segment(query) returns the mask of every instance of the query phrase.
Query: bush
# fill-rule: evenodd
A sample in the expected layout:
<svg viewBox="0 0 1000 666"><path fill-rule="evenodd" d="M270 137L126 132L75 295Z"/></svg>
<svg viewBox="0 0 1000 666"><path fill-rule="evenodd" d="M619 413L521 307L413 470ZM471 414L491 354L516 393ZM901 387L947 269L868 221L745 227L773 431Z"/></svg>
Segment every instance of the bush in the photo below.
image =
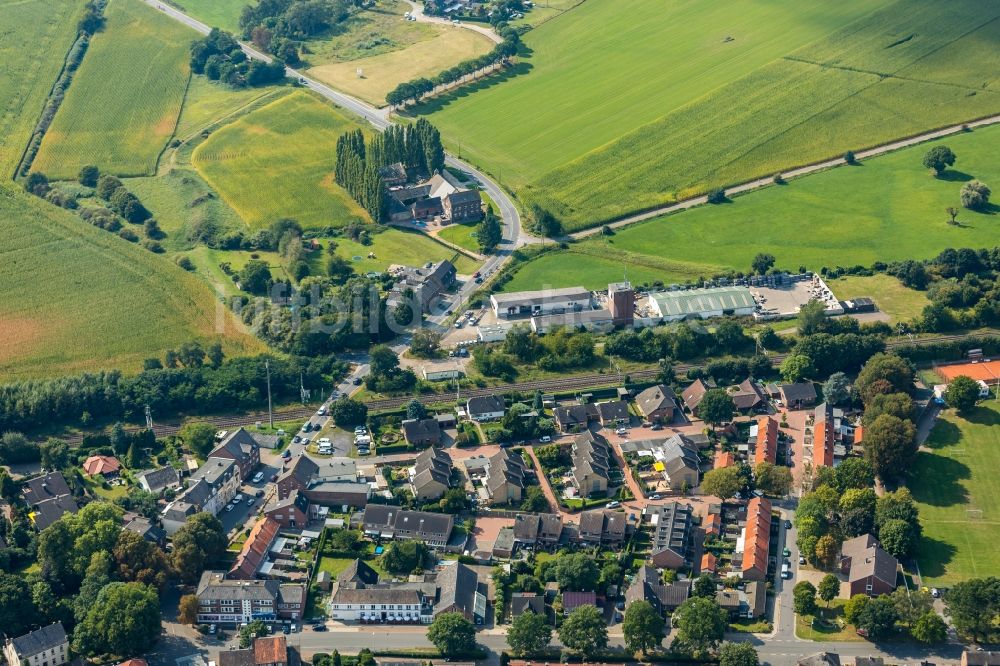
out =
<svg viewBox="0 0 1000 666"><path fill-rule="evenodd" d="M724 203L728 200L724 188L714 188L707 193L707 202L711 204L719 204Z"/></svg>

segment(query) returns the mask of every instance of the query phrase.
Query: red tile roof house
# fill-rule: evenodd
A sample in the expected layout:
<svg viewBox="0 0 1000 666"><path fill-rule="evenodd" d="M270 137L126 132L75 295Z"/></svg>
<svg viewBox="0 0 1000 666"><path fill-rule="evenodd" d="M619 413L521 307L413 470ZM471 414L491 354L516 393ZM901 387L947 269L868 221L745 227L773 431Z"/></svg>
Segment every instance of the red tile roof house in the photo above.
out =
<svg viewBox="0 0 1000 666"><path fill-rule="evenodd" d="M763 581L767 576L771 519L771 502L764 497L755 497L747 503L747 516L743 536L742 571L742 579L750 581Z"/></svg>
<svg viewBox="0 0 1000 666"><path fill-rule="evenodd" d="M266 559L268 553L278 534L279 528L279 523L271 518L265 517L256 524L252 529L227 576L231 579L242 580L251 580L255 578L257 573Z"/></svg>
<svg viewBox="0 0 1000 666"><path fill-rule="evenodd" d="M776 462L778 443L779 426L775 420L768 416L761 416L756 419L757 430L754 457L754 461L755 465L765 462L773 464Z"/></svg>
<svg viewBox="0 0 1000 666"><path fill-rule="evenodd" d="M834 448L836 437L834 416L832 406L827 403L823 403L814 410L814 421L812 431L813 467L825 466L832 467L834 463Z"/></svg>
<svg viewBox="0 0 1000 666"><path fill-rule="evenodd" d="M118 460L114 456L98 455L94 455L87 458L83 465L84 471L90 476L102 476L105 478L110 478L117 477L120 471L121 466Z"/></svg>

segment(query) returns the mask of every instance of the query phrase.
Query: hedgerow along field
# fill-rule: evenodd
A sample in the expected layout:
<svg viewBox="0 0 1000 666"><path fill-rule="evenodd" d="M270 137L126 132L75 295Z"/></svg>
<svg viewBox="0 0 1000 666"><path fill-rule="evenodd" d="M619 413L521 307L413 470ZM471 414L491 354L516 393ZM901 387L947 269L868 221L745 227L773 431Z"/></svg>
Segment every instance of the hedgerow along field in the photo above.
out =
<svg viewBox="0 0 1000 666"><path fill-rule="evenodd" d="M74 0L0 0L0 15L2 22L0 33L0 176L4 181L12 177L37 122L53 83L58 77L67 52L77 35L77 24L84 5Z"/></svg>
<svg viewBox="0 0 1000 666"><path fill-rule="evenodd" d="M1000 480L995 472L1000 464L1000 404L992 398L984 401L967 415L958 415L949 410L940 417L926 443L930 451L919 451L907 484L919 505L919 513L924 535L918 546L916 558L925 585L951 585L962 580L994 575L1000 565L1000 551L994 546L1000 537Z"/></svg>
<svg viewBox="0 0 1000 666"><path fill-rule="evenodd" d="M299 91L262 107L215 131L193 152L192 163L201 175L252 228L265 227L280 218L294 218L304 227L341 226L352 221L369 221L368 216L333 179L337 137L361 126L310 93Z"/></svg>
<svg viewBox="0 0 1000 666"><path fill-rule="evenodd" d="M216 302L208 288L200 280L154 254L84 222L72 214L15 190L0 188L0 231L8 258L0 266L0 281L4 286L4 296L0 301L0 377L12 379L118 368L134 372L142 369L142 361L188 341L221 341L230 355L264 351L264 345L241 328L227 308Z"/></svg>
<svg viewBox="0 0 1000 666"><path fill-rule="evenodd" d="M430 101L416 111L429 115L457 150L503 179L527 203L537 203L554 212L570 231L717 187L937 127L1000 111L1000 96L992 86L1000 74L1000 4L965 0L927 4L918 0L878 0L838 3L679 2L666 6L654 0L633 2L626 13L612 0L591 0L549 21L524 36L529 53L504 81L491 80Z"/></svg>
<svg viewBox="0 0 1000 666"><path fill-rule="evenodd" d="M110 0L105 11L106 27L93 37L90 47L43 142L33 167L53 179L74 179L83 165L94 164L104 171L123 176L149 175L155 172L158 157L174 132L190 74L188 64L190 43L197 33L137 0Z"/></svg>
<svg viewBox="0 0 1000 666"><path fill-rule="evenodd" d="M947 247L995 247L1000 234L995 210L976 212L960 208L959 193L963 182L976 178L988 184L1000 182L1000 126L992 126L929 142L865 161L859 166L837 168L739 196L726 204L708 205L624 227L611 236L601 236L568 246L570 254L587 254L587 262L562 259L559 252L542 256L523 267L505 289L536 288L525 286L529 280L558 287L577 285L593 286L593 281L607 272L621 274L626 264L634 282L682 282L731 271L748 271L753 257L761 251L776 256L776 267L793 271L801 266L817 271L825 267L869 266L878 261L931 258ZM937 179L921 165L922 157L934 145L948 145L958 156L957 164ZM950 225L946 207L959 207L958 225ZM639 272L652 267L653 273Z"/></svg>

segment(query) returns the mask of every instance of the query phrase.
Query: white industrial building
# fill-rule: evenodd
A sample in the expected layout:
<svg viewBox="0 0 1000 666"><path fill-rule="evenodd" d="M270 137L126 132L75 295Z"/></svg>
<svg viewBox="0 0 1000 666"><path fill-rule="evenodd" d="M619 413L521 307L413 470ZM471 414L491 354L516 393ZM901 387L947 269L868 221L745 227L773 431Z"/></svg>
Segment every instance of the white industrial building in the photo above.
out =
<svg viewBox="0 0 1000 666"><path fill-rule="evenodd" d="M497 323L495 324L482 325L477 327L477 337L480 342L485 343L500 342L505 340L508 333L514 324L504 323Z"/></svg>
<svg viewBox="0 0 1000 666"><path fill-rule="evenodd" d="M584 310L531 317L531 327L534 332L540 335L560 326L570 329L584 328L589 331L608 332L614 328L614 317L608 309Z"/></svg>
<svg viewBox="0 0 1000 666"><path fill-rule="evenodd" d="M656 292L649 295L650 306L653 312L664 321L675 321L690 318L700 318L704 319L722 316L751 316L755 310L755 301L749 287L713 287L676 291Z"/></svg>
<svg viewBox="0 0 1000 666"><path fill-rule="evenodd" d="M591 309L592 295L590 291L581 287L563 288L521 292L492 294L490 300L494 314L499 318L507 318L526 317L564 313Z"/></svg>

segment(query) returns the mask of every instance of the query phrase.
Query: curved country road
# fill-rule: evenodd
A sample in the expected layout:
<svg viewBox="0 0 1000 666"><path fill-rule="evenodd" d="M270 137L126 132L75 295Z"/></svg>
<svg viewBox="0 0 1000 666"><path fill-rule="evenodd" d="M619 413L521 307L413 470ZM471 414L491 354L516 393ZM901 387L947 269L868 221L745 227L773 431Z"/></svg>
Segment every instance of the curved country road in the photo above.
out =
<svg viewBox="0 0 1000 666"><path fill-rule="evenodd" d="M855 153L856 159L860 160L881 155L928 141L956 134L966 130L1000 123L1000 114L927 132L870 148ZM707 197L703 195L679 201L676 203L628 216L612 222L569 234L566 238L579 239L601 233L604 226L616 229L671 213L687 210L707 203ZM845 159L841 157L779 172L783 179L789 180L828 169L847 165ZM773 185L774 174L730 187L725 190L727 197Z"/></svg>

